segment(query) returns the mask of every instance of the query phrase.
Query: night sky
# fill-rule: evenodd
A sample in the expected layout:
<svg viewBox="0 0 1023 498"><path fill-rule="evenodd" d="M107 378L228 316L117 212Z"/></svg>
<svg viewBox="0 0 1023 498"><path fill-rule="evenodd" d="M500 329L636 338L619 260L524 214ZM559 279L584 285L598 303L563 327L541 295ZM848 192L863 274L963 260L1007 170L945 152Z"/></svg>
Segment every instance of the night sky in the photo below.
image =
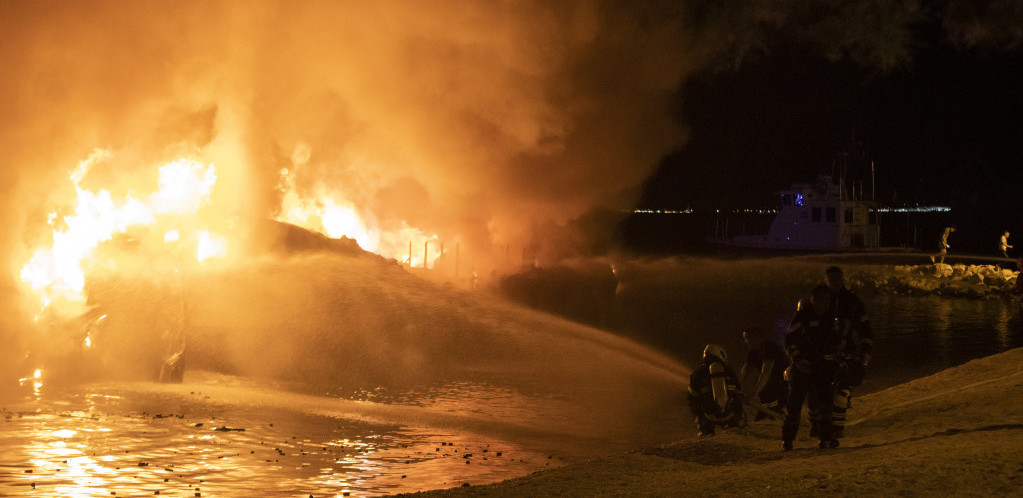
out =
<svg viewBox="0 0 1023 498"><path fill-rule="evenodd" d="M835 59L804 43L785 42L744 58L737 66L702 73L684 83L678 98L678 116L689 129L688 143L667 157L646 184L641 207L662 208L726 209L775 206L774 192L796 182L810 182L819 174L837 172L844 163L850 175L865 180L869 193L870 161L875 163L877 200L890 204L950 205L953 221L964 225L983 218L983 223L1023 228L1023 167L1023 56L1013 43L975 47L953 42L951 31L941 29L936 20L913 27L907 59L888 69L846 57Z"/></svg>

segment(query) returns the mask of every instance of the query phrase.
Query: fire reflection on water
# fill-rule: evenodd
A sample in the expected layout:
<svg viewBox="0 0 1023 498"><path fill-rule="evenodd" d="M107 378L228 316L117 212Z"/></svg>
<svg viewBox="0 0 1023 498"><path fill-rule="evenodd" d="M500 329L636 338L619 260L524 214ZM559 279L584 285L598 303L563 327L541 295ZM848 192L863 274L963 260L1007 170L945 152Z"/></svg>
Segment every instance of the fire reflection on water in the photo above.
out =
<svg viewBox="0 0 1023 498"><path fill-rule="evenodd" d="M192 392L175 404L160 396L70 392L45 394L42 399L14 406L32 410L24 413L5 409L5 422L0 427L0 494L7 496L119 496L136 494L182 496L245 496L257 489L262 497L307 494L341 496L344 492L366 496L487 482L524 474L550 464L544 455L515 444L468 434L316 416L270 408L226 410L214 407L206 394ZM149 406L174 407L182 413L152 413L145 410ZM63 412L69 406L83 409ZM107 388L93 384L90 390Z"/></svg>

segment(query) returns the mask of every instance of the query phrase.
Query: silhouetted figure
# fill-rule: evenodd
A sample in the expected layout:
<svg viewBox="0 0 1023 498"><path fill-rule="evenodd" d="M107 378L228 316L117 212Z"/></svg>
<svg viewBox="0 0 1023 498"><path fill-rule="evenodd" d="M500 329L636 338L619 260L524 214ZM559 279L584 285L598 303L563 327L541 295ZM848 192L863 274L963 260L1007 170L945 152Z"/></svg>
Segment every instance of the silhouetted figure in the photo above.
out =
<svg viewBox="0 0 1023 498"><path fill-rule="evenodd" d="M755 411L754 422L769 417L776 419L783 419L785 402L787 395L787 385L782 377L789 360L782 348L772 340L766 339L763 332L759 327L753 326L743 330L742 336L749 349L745 362L741 369L742 386L746 405Z"/></svg>
<svg viewBox="0 0 1023 498"><path fill-rule="evenodd" d="M738 379L733 369L727 365L727 354L721 346L709 343L704 349L702 362L691 373L688 397L689 406L699 430L699 437L714 435L716 426L737 427L744 427L746 422L742 401L742 396Z"/></svg>
<svg viewBox="0 0 1023 498"><path fill-rule="evenodd" d="M950 246L948 242L949 235L957 230L955 226L945 227L938 245L939 250L937 254L931 256L932 263L943 263L948 250Z"/></svg>
<svg viewBox="0 0 1023 498"><path fill-rule="evenodd" d="M833 383L837 370L838 337L832 325L832 319L829 313L829 288L824 284L813 287L810 306L802 306L797 312L785 337L786 350L791 362L788 372L789 389L786 415L782 429L783 451L792 450L794 438L797 434L804 402L808 404L817 418L819 448L836 448L839 443L833 436L831 413L833 394Z"/></svg>
<svg viewBox="0 0 1023 498"><path fill-rule="evenodd" d="M1000 238L999 247L1000 252L1004 257L1008 258L1007 250L1014 247L1008 244L1008 239L1011 233L1007 230L1003 232Z"/></svg>

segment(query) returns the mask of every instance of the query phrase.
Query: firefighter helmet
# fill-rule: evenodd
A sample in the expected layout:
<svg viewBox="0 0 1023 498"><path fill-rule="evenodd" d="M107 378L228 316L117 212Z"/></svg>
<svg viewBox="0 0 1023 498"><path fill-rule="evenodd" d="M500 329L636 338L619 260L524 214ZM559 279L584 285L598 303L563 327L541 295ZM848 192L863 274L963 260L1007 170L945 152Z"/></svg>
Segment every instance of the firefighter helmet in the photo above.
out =
<svg viewBox="0 0 1023 498"><path fill-rule="evenodd" d="M725 349L719 345L715 344L708 344L705 348L703 352L703 358L706 359L709 357L713 357L718 359L722 361L727 361L727 355Z"/></svg>

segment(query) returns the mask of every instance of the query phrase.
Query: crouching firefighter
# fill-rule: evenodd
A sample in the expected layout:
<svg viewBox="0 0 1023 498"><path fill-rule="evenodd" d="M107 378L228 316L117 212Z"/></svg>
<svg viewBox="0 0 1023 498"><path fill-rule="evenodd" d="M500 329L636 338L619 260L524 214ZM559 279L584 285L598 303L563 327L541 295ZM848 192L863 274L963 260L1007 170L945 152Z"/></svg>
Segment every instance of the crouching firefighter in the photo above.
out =
<svg viewBox="0 0 1023 498"><path fill-rule="evenodd" d="M737 427L744 427L746 422L740 385L735 371L727 365L727 354L721 346L709 343L704 349L702 363L695 368L691 375L688 397L689 406L699 430L699 437L714 435L716 426Z"/></svg>

